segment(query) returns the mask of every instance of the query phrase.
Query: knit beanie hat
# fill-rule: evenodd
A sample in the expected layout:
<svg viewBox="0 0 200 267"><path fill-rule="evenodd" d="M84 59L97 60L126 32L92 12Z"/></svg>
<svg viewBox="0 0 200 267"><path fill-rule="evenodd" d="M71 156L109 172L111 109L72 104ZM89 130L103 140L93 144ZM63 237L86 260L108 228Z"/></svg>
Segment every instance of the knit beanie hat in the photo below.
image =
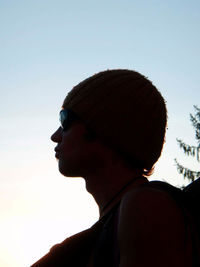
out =
<svg viewBox="0 0 200 267"><path fill-rule="evenodd" d="M89 128L108 144L126 154L138 163L143 168L149 170L158 159L161 153L164 141L166 125L167 113L164 99L156 88L149 80L139 73L131 70L116 69L114 70L107 70L96 74L81 82L70 91L64 101L63 108L71 110L79 116Z"/></svg>

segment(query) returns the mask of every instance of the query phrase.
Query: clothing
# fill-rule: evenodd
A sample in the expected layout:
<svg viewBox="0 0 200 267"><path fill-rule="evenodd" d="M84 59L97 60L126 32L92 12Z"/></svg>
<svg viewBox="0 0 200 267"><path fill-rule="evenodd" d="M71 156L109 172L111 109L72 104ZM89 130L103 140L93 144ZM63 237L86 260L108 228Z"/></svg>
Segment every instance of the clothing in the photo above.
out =
<svg viewBox="0 0 200 267"><path fill-rule="evenodd" d="M113 215L113 209L108 214L101 219L90 228L86 230L72 236L68 238L61 243L53 247L48 254L47 254L38 261L31 266L32 267L85 267L88 265L89 259L93 250L94 246L97 242L101 232L102 232L102 229L106 230L106 223L109 223L109 227L111 227L107 233L110 231L111 236L112 234L112 223L110 224L113 218L112 213ZM111 241L112 244L112 241L108 238L106 241L107 245ZM99 259L99 255L97 255L97 259Z"/></svg>
<svg viewBox="0 0 200 267"><path fill-rule="evenodd" d="M32 267L98 267L118 267L120 260L120 253L117 240L118 223L119 221L120 203L121 199L119 199L118 203L104 216L96 223L92 227L65 240L60 244L53 247L47 255L31 266ZM182 205L182 201L179 202L176 190L174 191L167 187L165 188L159 184L149 183L145 183L141 186L156 188L160 190L163 190L173 197L179 207L182 210L184 219L183 224L185 225L184 238L185 242L184 247L185 247L183 256L187 267L193 267L200 266L196 264L195 246L194 238L195 236L195 231L192 224L190 216Z"/></svg>
<svg viewBox="0 0 200 267"><path fill-rule="evenodd" d="M91 261L91 263L86 267L91 267L89 266L96 267L119 267L120 255L117 239L117 235L119 219L120 203L118 203L110 212L100 232L94 245L94 248L90 257Z"/></svg>

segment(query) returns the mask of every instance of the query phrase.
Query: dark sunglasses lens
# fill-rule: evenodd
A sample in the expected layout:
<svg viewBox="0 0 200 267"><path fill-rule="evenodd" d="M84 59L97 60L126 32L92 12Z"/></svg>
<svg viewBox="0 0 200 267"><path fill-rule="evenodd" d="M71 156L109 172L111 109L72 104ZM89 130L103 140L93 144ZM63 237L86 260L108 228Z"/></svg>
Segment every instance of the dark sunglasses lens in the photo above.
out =
<svg viewBox="0 0 200 267"><path fill-rule="evenodd" d="M61 110L60 113L59 120L60 118L61 127L64 129L66 129L68 117L69 115L67 110Z"/></svg>

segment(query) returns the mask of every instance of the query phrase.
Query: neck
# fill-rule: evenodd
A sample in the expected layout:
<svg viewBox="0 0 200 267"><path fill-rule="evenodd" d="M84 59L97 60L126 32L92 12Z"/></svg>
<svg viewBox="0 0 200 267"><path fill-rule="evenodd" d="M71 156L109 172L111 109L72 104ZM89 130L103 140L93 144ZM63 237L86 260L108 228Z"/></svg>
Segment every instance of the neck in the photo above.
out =
<svg viewBox="0 0 200 267"><path fill-rule="evenodd" d="M101 217L105 215L121 198L132 186L136 186L146 181L146 178L142 177L141 172L137 170L129 170L121 168L121 169L113 168L115 169L110 169L104 170L95 174L85 177L87 191L92 194L99 208L100 216Z"/></svg>

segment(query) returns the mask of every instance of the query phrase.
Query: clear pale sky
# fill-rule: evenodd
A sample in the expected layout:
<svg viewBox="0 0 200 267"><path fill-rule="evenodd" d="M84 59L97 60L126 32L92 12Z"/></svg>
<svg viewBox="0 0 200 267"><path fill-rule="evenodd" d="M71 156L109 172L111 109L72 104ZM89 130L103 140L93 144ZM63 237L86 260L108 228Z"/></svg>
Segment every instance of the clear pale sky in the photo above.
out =
<svg viewBox="0 0 200 267"><path fill-rule="evenodd" d="M86 192L84 182L82 178L72 179L63 177L58 172L53 150L55 146L50 140L50 136L59 125L58 114L63 100L69 90L80 81L101 70L116 68L125 68L137 70L149 78L160 90L167 102L169 120L166 141L162 156L157 165L152 179L163 179L175 185L182 185L184 181L175 169L174 158L178 158L181 163L199 170L199 166L184 156L176 143L177 136L190 144L195 144L194 133L189 120L189 113L193 113L193 104L200 106L200 37L199 33L200 21L200 0L170 0L135 0L67 1L36 0L24 1L0 0L0 90L1 94L0 117L0 151L1 155L0 204L0 267L27 267L47 252L51 246L67 237L92 225L98 218L98 209L91 195Z"/></svg>

